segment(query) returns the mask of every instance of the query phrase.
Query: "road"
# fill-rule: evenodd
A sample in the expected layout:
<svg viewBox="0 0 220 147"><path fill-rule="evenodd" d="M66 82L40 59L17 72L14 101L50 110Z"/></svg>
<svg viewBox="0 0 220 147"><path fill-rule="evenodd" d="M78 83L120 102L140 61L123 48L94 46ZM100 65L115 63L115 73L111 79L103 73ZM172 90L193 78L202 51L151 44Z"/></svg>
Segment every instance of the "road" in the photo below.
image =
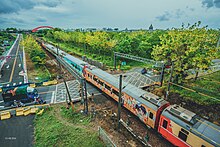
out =
<svg viewBox="0 0 220 147"><path fill-rule="evenodd" d="M23 76L20 76L19 73L20 72L23 70L22 65L23 67L22 60L22 51L19 47L19 43L21 38L21 35L18 35L18 39L16 40L15 44L12 49L9 55L10 57L6 59L6 63L3 65L2 70L2 77L0 78L0 82L3 86L20 84L23 83L24 79Z"/></svg>
<svg viewBox="0 0 220 147"><path fill-rule="evenodd" d="M31 115L29 116L23 117L25 116L19 117L13 117L10 119L1 121L0 130L0 146L5 147L20 147L20 146L24 147L28 147L33 146L33 140L34 140L33 136L34 132L34 128L33 123L34 117L35 116ZM24 79L24 77L18 74L23 70L22 57L22 53L23 53L19 46L20 38L21 40L21 35L18 35L18 39L16 39L16 41L9 55L12 57L8 58L2 68L2 74L3 74L0 80L0 83L4 86L11 85L15 85L23 83ZM0 97L0 105L3 105L2 97Z"/></svg>
<svg viewBox="0 0 220 147"><path fill-rule="evenodd" d="M34 115L30 115L28 116L12 117L12 118L2 121L1 120L0 131L0 146L3 147L28 147L33 146L34 134L34 127L33 125Z"/></svg>

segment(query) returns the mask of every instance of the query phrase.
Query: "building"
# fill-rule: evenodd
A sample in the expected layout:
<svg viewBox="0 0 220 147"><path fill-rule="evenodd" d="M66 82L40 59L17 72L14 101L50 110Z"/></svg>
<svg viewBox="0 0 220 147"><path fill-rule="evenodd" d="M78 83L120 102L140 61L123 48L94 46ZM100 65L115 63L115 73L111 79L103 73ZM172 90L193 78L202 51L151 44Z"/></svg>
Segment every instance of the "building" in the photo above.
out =
<svg viewBox="0 0 220 147"><path fill-rule="evenodd" d="M153 25L151 24L149 28L149 31L153 31Z"/></svg>

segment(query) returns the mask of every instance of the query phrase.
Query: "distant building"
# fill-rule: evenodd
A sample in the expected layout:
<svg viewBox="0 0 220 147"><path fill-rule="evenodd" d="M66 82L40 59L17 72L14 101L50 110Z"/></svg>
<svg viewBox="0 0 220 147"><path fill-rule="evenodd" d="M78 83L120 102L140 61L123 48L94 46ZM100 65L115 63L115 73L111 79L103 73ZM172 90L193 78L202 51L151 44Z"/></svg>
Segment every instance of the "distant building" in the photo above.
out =
<svg viewBox="0 0 220 147"><path fill-rule="evenodd" d="M151 24L149 28L149 31L153 31L153 25Z"/></svg>

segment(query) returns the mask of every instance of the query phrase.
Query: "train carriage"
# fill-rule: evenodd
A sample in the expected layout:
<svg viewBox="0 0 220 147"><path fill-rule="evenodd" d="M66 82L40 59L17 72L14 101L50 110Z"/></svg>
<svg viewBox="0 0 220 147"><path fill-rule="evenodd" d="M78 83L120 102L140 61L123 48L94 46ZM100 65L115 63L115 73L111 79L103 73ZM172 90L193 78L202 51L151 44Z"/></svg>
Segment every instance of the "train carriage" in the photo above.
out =
<svg viewBox="0 0 220 147"><path fill-rule="evenodd" d="M145 91L130 84L126 82L123 82L122 97L123 106L133 113L134 114L139 117L139 119L152 128L156 128L158 125L160 115L163 109L165 109L169 104L168 102L162 99L155 95ZM84 77L85 75L86 80L90 82L108 95L115 100L118 101L119 91L118 92L119 86L119 79L108 73L100 69L93 66L91 66L87 68L86 67Z"/></svg>
<svg viewBox="0 0 220 147"><path fill-rule="evenodd" d="M171 105L164 110L161 116L159 125L158 130L158 132L165 138L173 144L177 146L184 147L194 146L197 147L219 147L220 145L220 127L199 117L194 113L181 107L177 105Z"/></svg>

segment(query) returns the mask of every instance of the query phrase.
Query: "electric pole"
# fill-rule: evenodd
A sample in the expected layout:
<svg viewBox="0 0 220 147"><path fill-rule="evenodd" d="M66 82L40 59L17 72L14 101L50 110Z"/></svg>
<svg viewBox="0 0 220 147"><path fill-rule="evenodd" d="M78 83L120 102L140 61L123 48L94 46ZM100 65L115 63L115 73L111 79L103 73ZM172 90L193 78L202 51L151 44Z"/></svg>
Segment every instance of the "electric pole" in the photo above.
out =
<svg viewBox="0 0 220 147"><path fill-rule="evenodd" d="M162 88L164 76L165 67L165 64L163 64L162 67L161 78L160 85Z"/></svg>
<svg viewBox="0 0 220 147"><path fill-rule="evenodd" d="M82 92L82 97L84 104L84 110L85 114L88 114L88 103L87 94L86 81L84 77L82 80L81 78L82 86L82 90L81 88Z"/></svg>
<svg viewBox="0 0 220 147"><path fill-rule="evenodd" d="M119 82L119 93L118 106L118 131L120 130L120 126L121 112L121 105L122 97L121 99L122 91L122 75L120 75Z"/></svg>
<svg viewBox="0 0 220 147"><path fill-rule="evenodd" d="M58 59L59 58L59 54L58 45L57 48L57 58L56 56L57 60L57 61L59 64L60 71L59 69L60 73L61 74L62 74L61 76L63 79L66 90L70 104L72 108L72 110L74 110L74 106L72 101L71 98L67 84L64 76L63 76L62 69L61 65Z"/></svg>
<svg viewBox="0 0 220 147"><path fill-rule="evenodd" d="M170 85L172 78L172 76L174 68L174 61L172 61L172 65L170 66L172 66L170 74L170 78L168 84L167 92L166 95L166 99L168 99L170 89Z"/></svg>

